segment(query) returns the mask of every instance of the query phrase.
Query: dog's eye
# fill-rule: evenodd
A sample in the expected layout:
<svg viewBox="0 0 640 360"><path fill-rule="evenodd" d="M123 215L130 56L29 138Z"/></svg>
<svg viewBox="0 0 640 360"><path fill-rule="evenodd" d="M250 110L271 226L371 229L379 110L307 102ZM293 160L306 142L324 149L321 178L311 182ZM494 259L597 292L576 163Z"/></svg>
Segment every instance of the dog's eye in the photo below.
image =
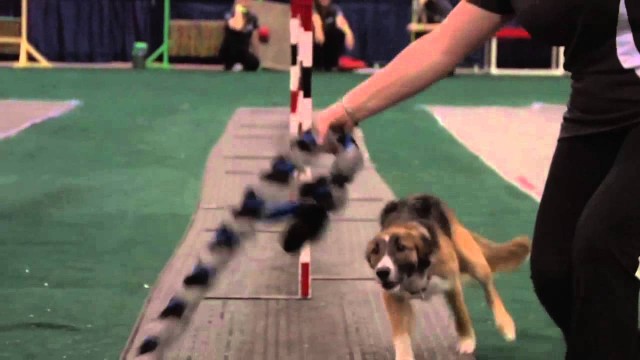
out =
<svg viewBox="0 0 640 360"><path fill-rule="evenodd" d="M406 250L406 248L401 242L397 242L396 248L398 252L402 252Z"/></svg>
<svg viewBox="0 0 640 360"><path fill-rule="evenodd" d="M371 252L372 254L377 255L379 252L379 245L377 242L372 249Z"/></svg>

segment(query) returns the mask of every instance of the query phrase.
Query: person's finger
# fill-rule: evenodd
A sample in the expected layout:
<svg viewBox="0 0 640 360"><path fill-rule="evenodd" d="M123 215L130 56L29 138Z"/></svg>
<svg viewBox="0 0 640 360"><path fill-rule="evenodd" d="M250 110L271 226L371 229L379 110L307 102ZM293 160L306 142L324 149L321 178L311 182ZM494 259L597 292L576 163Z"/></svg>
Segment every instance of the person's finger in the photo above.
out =
<svg viewBox="0 0 640 360"><path fill-rule="evenodd" d="M341 127L334 118L325 117L320 120L320 126L318 134L319 142L321 145L326 144L328 136L330 136L330 131L338 131Z"/></svg>
<svg viewBox="0 0 640 360"><path fill-rule="evenodd" d="M333 122L333 123L329 125L327 132L331 131L332 132L338 134L344 133L347 132L351 132L353 129L353 124L349 122Z"/></svg>
<svg viewBox="0 0 640 360"><path fill-rule="evenodd" d="M322 145L325 141L328 130L328 126L326 118L319 115L316 115L314 120L315 130L317 138L318 143Z"/></svg>

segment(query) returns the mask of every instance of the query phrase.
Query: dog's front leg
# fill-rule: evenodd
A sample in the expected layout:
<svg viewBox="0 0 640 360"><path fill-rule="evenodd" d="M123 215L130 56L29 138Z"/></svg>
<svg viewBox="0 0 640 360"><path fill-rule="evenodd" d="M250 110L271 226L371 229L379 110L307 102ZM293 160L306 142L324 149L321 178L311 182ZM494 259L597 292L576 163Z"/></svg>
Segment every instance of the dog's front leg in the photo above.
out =
<svg viewBox="0 0 640 360"><path fill-rule="evenodd" d="M396 360L414 360L414 356L413 352L411 339L414 325L414 315L410 299L405 297L392 295L387 292L383 292L383 297L385 306L391 325L393 343Z"/></svg>
<svg viewBox="0 0 640 360"><path fill-rule="evenodd" d="M456 331L459 337L458 344L458 352L464 354L469 354L475 352L476 342L475 334L470 316L464 300L463 291L461 281L459 276L455 275L451 278L452 284L452 288L445 293L448 302L452 309L454 316Z"/></svg>

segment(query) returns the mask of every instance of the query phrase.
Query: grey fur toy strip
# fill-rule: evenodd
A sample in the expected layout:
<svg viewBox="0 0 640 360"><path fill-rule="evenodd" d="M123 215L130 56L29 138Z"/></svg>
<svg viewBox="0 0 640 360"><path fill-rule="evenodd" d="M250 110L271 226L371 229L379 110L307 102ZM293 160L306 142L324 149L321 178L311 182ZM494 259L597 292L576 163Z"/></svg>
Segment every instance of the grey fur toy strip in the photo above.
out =
<svg viewBox="0 0 640 360"><path fill-rule="evenodd" d="M347 205L348 194L347 187L363 167L364 160L358 145L350 133L332 134L323 146L319 145L312 132L308 131L290 143L289 150L274 158L269 169L261 174L256 185L247 188L239 206L232 210L231 220L219 224L209 243L199 251L198 262L191 272L185 275L179 289L156 318L143 330L144 338L137 348L138 359L162 359L163 353L188 327L192 316L207 292L214 287L225 267L232 260L241 243L255 237L255 224L265 221L281 221L289 223L281 238L281 245L286 252L297 252L306 242L321 239L329 221L329 213L340 210ZM306 183L298 184L294 181L297 173L302 172L320 153L334 153L335 158L327 174L320 174ZM288 198L293 187L297 190L297 199Z"/></svg>

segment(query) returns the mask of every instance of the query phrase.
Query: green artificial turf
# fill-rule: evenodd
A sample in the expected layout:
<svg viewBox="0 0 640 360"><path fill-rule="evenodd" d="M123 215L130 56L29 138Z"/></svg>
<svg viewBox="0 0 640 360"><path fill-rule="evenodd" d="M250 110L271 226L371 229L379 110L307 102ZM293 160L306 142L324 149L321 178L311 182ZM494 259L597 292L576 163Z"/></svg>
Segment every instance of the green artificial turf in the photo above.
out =
<svg viewBox="0 0 640 360"><path fill-rule="evenodd" d="M180 240L199 199L202 171L208 154L237 106L288 106L288 74L263 72L255 74L229 73L98 70L20 70L0 69L0 90L0 98L78 100L84 104L65 116L30 128L14 138L0 141L0 264L0 294L5 304L0 310L0 359L117 359L148 292L145 284L151 285ZM380 171L398 196L421 191L435 192L453 205L466 223L500 242L518 233L530 233L537 204L505 182L464 149L425 112L415 108L419 104L479 105L484 104L525 105L535 101L564 103L568 87L567 80L511 78L459 77L446 80L430 90L364 123L367 144ZM479 334L479 359L561 359L562 348L558 333L541 310L531 290L527 268L512 275L499 276L498 285L519 326L519 342L505 345L496 333L482 295L475 286L469 289L470 308ZM329 104L364 77L350 74L319 74L314 77L314 100L317 108Z"/></svg>

